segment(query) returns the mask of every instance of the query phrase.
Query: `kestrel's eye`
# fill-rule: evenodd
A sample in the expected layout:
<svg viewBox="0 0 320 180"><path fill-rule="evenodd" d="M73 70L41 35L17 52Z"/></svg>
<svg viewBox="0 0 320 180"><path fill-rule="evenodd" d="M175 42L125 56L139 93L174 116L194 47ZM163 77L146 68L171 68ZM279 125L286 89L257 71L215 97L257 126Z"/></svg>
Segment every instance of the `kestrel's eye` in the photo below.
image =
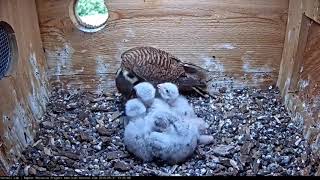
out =
<svg viewBox="0 0 320 180"><path fill-rule="evenodd" d="M126 76L130 78L131 79L133 79L135 76L129 72L127 72Z"/></svg>

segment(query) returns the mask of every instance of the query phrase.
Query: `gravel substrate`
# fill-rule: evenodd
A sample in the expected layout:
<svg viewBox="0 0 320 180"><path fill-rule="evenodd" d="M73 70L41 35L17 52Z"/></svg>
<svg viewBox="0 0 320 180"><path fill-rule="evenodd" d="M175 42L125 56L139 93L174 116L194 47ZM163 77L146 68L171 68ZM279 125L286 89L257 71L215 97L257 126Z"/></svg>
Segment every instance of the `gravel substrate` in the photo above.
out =
<svg viewBox="0 0 320 180"><path fill-rule="evenodd" d="M196 97L187 97L193 105L198 116L203 118L210 126L207 133L211 134L216 138L212 145L199 145L193 156L184 163L170 166L162 163L143 163L125 150L122 140L124 130L121 117L116 118L122 110L121 98L118 94L108 95L96 95L78 91L54 90L45 114L40 125L40 129L36 136L34 143L25 150L19 163L12 167L11 175L81 176L86 175L102 176L117 175L135 176L140 175L158 175L162 176L171 175L194 176L209 175L239 175L243 176L262 175L313 175L317 173L320 160L317 156L312 154L310 147L305 145L302 133L302 123L292 121L281 102L279 92L275 87L263 90L246 88L233 90L227 93L224 88L208 99Z"/></svg>

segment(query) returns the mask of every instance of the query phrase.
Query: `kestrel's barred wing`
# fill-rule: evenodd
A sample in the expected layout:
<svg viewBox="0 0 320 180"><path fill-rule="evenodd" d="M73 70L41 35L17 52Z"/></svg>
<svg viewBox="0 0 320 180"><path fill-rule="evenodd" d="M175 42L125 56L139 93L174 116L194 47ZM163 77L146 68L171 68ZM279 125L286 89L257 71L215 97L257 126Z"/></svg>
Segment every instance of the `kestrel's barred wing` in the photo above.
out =
<svg viewBox="0 0 320 180"><path fill-rule="evenodd" d="M149 81L159 82L168 81L174 81L178 78L185 73L183 66L181 66L180 62L176 60L173 56L166 52L155 48L149 47L138 47L129 50L123 53L121 57L122 57L122 62L121 64L126 70L131 71L138 76Z"/></svg>
<svg viewBox="0 0 320 180"><path fill-rule="evenodd" d="M177 84L180 90L185 91L198 91L195 89L200 89L206 93L207 84L206 83L206 74L204 69L193 64L189 63L185 63L181 61L177 58L169 53L159 49L151 47L135 47L124 52L121 56L121 68L129 72L135 76L140 80L149 82L155 85L161 83L167 82L171 82Z"/></svg>

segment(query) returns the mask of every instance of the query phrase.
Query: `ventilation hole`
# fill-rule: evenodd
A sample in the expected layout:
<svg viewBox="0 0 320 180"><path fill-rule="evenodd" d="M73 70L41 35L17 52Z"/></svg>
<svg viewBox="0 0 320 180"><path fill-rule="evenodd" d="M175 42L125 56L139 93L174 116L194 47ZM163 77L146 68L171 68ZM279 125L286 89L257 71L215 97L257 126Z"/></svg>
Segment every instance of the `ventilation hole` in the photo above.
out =
<svg viewBox="0 0 320 180"><path fill-rule="evenodd" d="M13 71L17 63L16 61L18 58L18 49L16 40L14 32L11 26L7 23L3 21L0 21L0 79L9 75L14 72Z"/></svg>
<svg viewBox="0 0 320 180"><path fill-rule="evenodd" d="M11 59L11 51L9 37L9 31L8 33L4 26L0 24L0 79L3 78L8 70Z"/></svg>
<svg viewBox="0 0 320 180"><path fill-rule="evenodd" d="M105 1L103 0L75 0L71 2L69 9L70 18L76 26L79 29L85 32L96 32L102 29L106 26L107 20L109 16L107 6L106 8Z"/></svg>

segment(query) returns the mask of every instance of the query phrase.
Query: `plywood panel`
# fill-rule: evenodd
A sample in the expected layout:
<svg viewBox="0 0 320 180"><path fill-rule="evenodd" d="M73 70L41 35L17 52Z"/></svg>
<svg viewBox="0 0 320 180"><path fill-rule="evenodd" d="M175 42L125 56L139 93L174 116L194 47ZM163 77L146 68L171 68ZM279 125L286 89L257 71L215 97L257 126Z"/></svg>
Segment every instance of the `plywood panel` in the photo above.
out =
<svg viewBox="0 0 320 180"><path fill-rule="evenodd" d="M91 75L90 74L80 75L79 74L71 76L67 75L52 76L51 81L52 86L58 85L70 90L75 89L83 89L87 90L91 92L100 93L106 93L115 92L116 90L114 78L115 78L115 74L103 74L95 75L97 74ZM256 73L258 72L250 73L235 73L231 72L229 73L225 73L222 76L221 73L211 73L209 78L212 79L209 83L212 92L222 87L240 88L252 86L250 87L258 87L256 86L266 87L276 83L278 72L268 73Z"/></svg>
<svg viewBox="0 0 320 180"><path fill-rule="evenodd" d="M319 148L318 144L320 143L314 141L318 135L313 133L313 137L310 136L310 132L315 128L319 128L320 110L320 91L319 87L320 53L319 49L320 43L319 6L319 0L310 0L306 1L302 0L289 0L289 6L288 23L287 25L286 36L279 75L277 84L279 86L287 107L292 114L294 120L298 120L304 127L305 138L316 147Z"/></svg>
<svg viewBox="0 0 320 180"><path fill-rule="evenodd" d="M309 115L313 117L316 121L316 124L320 119L320 75L319 77L320 67L320 24L313 22L310 28L308 35L306 47L304 51L303 58L303 62L300 69L298 83L299 91L298 95L305 104L306 108L309 112Z"/></svg>
<svg viewBox="0 0 320 180"><path fill-rule="evenodd" d="M8 169L19 157L21 152L27 144L32 143L38 121L44 111L48 93L46 88L48 83L46 77L45 71L46 67L46 63L42 47L35 0L0 0L0 21L4 21L10 25L15 33L17 44L17 57L13 59L15 62L7 76L0 80L0 155L1 167L4 167L4 174Z"/></svg>
<svg viewBox="0 0 320 180"><path fill-rule="evenodd" d="M278 83L277 83L280 89L283 96L287 93L290 86L291 80L292 75L294 67L294 62L298 62L300 60L295 60L297 59L296 54L298 50L298 46L300 39L301 26L303 14L304 13L303 0L297 0L293 1L290 1L289 5L289 9L287 26L285 39L283 52L282 55L281 67L279 73Z"/></svg>
<svg viewBox="0 0 320 180"><path fill-rule="evenodd" d="M208 0L195 1L191 0L139 0L135 1L123 0L107 0L106 3L110 11L110 17L106 28L97 33L90 34L81 32L73 25L69 15L69 7L70 0L36 0L37 4L40 22L41 34L48 61L49 75L50 79L59 79L59 76L79 76L79 81L88 82L85 75L97 78L102 74L114 74L119 66L121 53L130 48L137 46L151 46L168 51L184 61L194 63L210 70L214 74L221 74L220 78L233 73L237 74L270 73L278 72L280 63L286 25L288 0L273 0L269 1L259 0L230 0L226 1ZM245 82L249 85L254 85L258 86L270 82L262 79L254 79ZM92 83L93 89L98 87Z"/></svg>
<svg viewBox="0 0 320 180"><path fill-rule="evenodd" d="M290 92L291 91L296 91L295 87L297 82L297 74L299 70L302 60L302 55L304 52L308 32L311 20L319 22L318 16L319 14L319 0L290 0L289 6L288 19L285 38L283 51L279 74L279 77L277 83L280 89L283 96L285 96L291 88Z"/></svg>
<svg viewBox="0 0 320 180"><path fill-rule="evenodd" d="M308 0L304 2L305 6L305 14L312 19L318 23L320 23L320 0Z"/></svg>

